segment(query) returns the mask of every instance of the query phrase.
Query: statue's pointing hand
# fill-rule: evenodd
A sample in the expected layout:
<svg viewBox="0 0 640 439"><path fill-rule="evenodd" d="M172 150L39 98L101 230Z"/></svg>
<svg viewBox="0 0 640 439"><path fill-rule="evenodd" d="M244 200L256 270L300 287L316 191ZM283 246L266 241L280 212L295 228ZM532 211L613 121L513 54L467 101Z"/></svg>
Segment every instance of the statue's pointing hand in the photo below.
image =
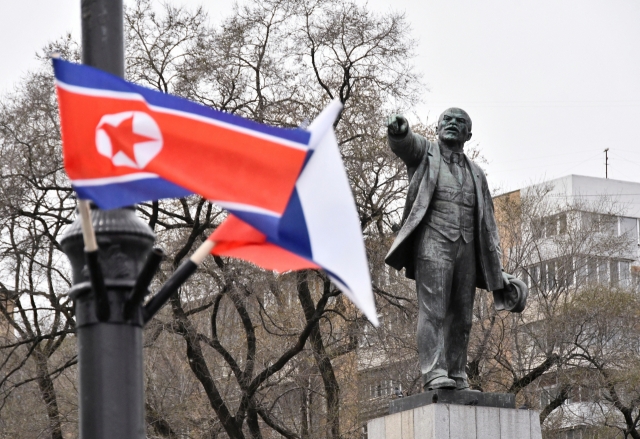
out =
<svg viewBox="0 0 640 439"><path fill-rule="evenodd" d="M408 132L408 127L409 127L407 119L403 116L398 114L389 115L387 127L389 135L398 137L403 136Z"/></svg>

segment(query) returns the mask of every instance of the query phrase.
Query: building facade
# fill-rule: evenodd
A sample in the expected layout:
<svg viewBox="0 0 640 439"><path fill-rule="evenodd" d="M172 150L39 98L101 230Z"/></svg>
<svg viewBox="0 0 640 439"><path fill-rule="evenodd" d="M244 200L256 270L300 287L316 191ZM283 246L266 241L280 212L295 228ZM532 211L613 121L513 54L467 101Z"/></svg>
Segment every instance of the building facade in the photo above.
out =
<svg viewBox="0 0 640 439"><path fill-rule="evenodd" d="M640 283L640 183L574 175L569 175L497 196L494 200L500 229L505 267L526 282L531 291L528 307L513 333L523 335L512 348L512 364L519 364L525 375L538 368L543 371L524 392L528 403L542 411L551 437L561 439L613 438L627 428L615 404L618 397L603 377L620 375L616 368L634 367L627 360L637 355L637 347L625 337L633 338L636 330L635 323L619 318L613 311L608 319L605 310L608 297L612 302L638 294ZM618 380L621 395L629 392L622 379Z"/></svg>

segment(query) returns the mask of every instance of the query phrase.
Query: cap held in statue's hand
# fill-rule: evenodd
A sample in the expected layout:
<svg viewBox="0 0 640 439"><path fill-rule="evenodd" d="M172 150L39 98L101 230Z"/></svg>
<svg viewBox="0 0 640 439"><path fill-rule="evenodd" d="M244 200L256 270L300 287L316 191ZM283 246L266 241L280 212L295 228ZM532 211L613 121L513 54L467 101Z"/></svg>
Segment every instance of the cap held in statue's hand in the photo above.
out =
<svg viewBox="0 0 640 439"><path fill-rule="evenodd" d="M521 313L525 308L528 295L528 287L524 282L514 277L509 279L508 285L501 289L493 291L494 305L496 310L505 310L516 313Z"/></svg>

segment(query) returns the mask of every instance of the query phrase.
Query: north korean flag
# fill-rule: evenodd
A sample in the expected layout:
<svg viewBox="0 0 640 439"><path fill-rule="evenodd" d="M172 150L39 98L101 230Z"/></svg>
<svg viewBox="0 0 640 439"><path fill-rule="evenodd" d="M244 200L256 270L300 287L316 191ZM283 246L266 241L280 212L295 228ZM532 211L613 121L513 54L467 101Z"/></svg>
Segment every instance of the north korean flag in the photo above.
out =
<svg viewBox="0 0 640 439"><path fill-rule="evenodd" d="M162 198L177 197L197 193L222 206L251 223L257 220L266 227L275 227L286 207L307 156L310 133L302 129L290 129L267 126L177 97L142 87L92 67L53 59L60 113L65 169L79 198L93 200L100 208L109 209Z"/></svg>

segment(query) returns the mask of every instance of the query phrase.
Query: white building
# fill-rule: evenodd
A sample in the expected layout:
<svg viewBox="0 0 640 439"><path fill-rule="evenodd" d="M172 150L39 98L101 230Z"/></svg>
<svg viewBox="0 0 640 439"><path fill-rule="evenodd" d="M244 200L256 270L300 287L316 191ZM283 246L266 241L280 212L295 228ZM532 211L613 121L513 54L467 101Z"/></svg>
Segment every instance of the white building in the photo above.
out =
<svg viewBox="0 0 640 439"><path fill-rule="evenodd" d="M530 287L536 284L531 280L538 280L542 286L552 287L557 282L574 283L576 276L586 276L590 282L608 283L614 286L629 286L636 274L640 275L640 183L575 175L570 175L520 189L519 196L523 199L544 199L544 206L540 208L541 214L534 224L523 225L532 239L539 243L531 255L528 266L523 275ZM588 249L582 255L577 248L565 249L559 241L571 233L572 228L586 230L582 235L586 240L589 236L606 235L625 240L630 245L614 247L606 245L607 240L600 238L604 245Z"/></svg>
<svg viewBox="0 0 640 439"><path fill-rule="evenodd" d="M501 231L506 262L528 285L533 292L523 318L531 333L538 330L545 335L545 313L536 301L560 296L567 297L580 292L584 286L598 284L613 288L632 288L640 292L640 183L575 175L563 177L537 184L494 198L497 215L505 215L504 206L511 206L511 218L515 218L513 206L522 206L521 222L513 228L521 233ZM561 383L570 382L569 396L547 419L554 423L558 438L584 439L598 437L593 430L604 424L625 426L620 414L596 395L600 390L590 385L588 375L572 374L572 368L564 366L564 379L558 379L559 370L551 368L536 383L541 409L560 394Z"/></svg>

